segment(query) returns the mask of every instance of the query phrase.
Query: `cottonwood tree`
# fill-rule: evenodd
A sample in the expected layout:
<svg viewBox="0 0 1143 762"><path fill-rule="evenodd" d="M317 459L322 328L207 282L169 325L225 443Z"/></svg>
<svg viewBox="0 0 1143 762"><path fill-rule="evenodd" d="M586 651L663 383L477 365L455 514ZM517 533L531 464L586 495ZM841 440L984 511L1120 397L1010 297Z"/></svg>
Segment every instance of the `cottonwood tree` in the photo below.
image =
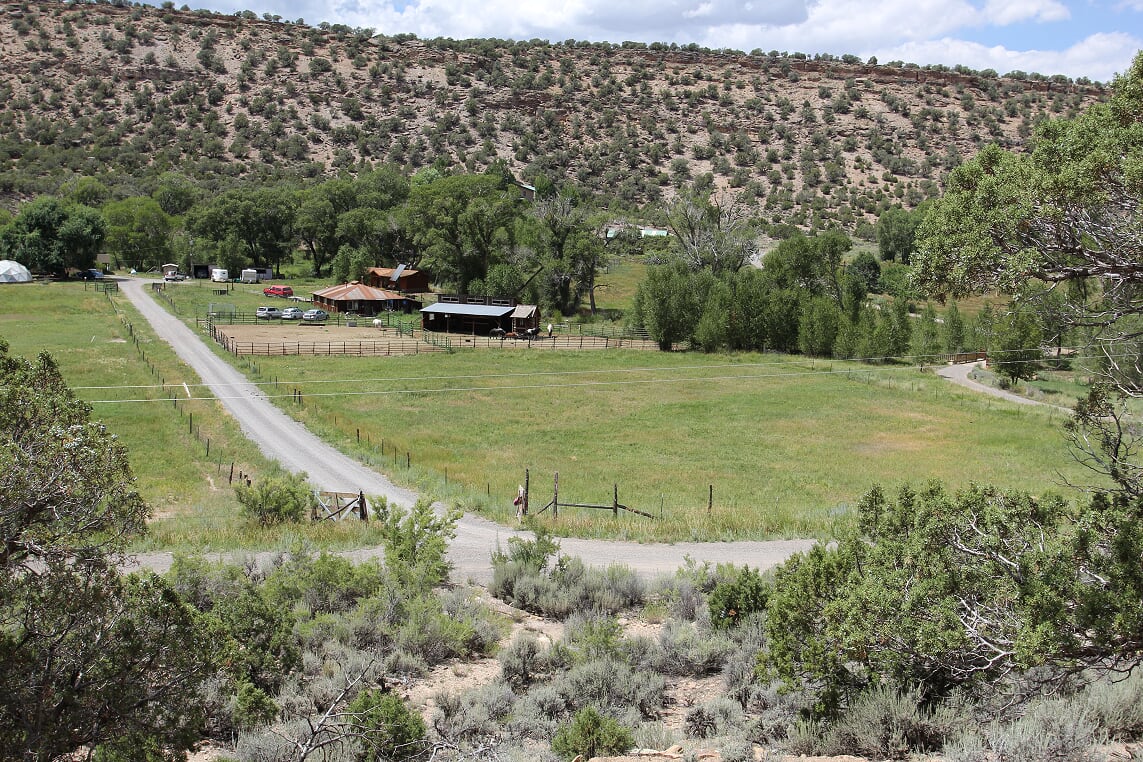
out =
<svg viewBox="0 0 1143 762"><path fill-rule="evenodd" d="M683 262L692 270L706 268L717 274L736 271L746 264L757 251L753 221L746 205L727 195L714 195L692 190L682 194L668 206L666 213L667 226L674 236L673 242Z"/></svg>
<svg viewBox="0 0 1143 762"><path fill-rule="evenodd" d="M75 398L46 353L33 362L9 356L6 342L0 341L0 758L49 761L84 746L135 749L147 746L174 753L190 748L203 722L195 691L214 667L203 622L164 581L150 574L124 577L116 569L128 539L142 532L148 509L136 490L124 447L103 425L89 420L89 407Z"/></svg>
<svg viewBox="0 0 1143 762"><path fill-rule="evenodd" d="M70 269L85 269L93 266L102 247L107 233L107 222L97 210L84 205L53 197L45 196L33 200L21 207L17 216L0 231L0 255L23 264L33 271L61 274Z"/></svg>

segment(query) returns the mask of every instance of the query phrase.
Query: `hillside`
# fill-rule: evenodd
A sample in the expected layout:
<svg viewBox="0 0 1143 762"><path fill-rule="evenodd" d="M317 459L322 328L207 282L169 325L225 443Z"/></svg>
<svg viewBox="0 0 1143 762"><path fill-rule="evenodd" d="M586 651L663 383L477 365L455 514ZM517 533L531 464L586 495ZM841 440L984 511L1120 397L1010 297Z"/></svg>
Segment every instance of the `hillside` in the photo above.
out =
<svg viewBox="0 0 1143 762"><path fill-rule="evenodd" d="M411 172L434 163L477 171L500 159L526 183L542 176L559 185L570 183L632 206L670 195L679 184L693 180L748 192L768 221L855 227L892 202L914 205L937 191L941 174L988 141L1016 148L1044 116L1072 114L1104 93L1102 87L1061 77L999 77L993 72L863 64L853 56L813 61L800 54L719 52L662 45L422 40L327 24L317 26L208 12L95 4L4 2L0 8L0 203L12 209L20 199L54 191L75 175L93 175L125 193L147 193L160 173L175 170L217 189L245 177L315 176L364 164L394 163Z"/></svg>

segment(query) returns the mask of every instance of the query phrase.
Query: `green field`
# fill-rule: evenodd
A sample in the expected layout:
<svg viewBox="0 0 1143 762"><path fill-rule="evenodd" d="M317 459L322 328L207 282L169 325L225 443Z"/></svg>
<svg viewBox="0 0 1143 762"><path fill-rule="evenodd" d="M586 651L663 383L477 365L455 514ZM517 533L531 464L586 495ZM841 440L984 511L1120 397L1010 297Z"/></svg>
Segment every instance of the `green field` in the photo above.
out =
<svg viewBox="0 0 1143 762"><path fill-rule="evenodd" d="M109 297L81 283L32 283L0 287L0 336L9 343L11 354L33 357L43 350L51 354L79 398L90 401L135 399L155 401L123 403L92 402L92 419L103 421L127 445L138 488L154 512L149 532L137 549L160 547L181 550L286 547L302 540L330 546L344 546L361 542L348 531L361 529L348 524L286 533L254 526L240 516L230 483L231 473L265 473L270 465L217 403L183 400L176 404L166 399L177 385L175 397L182 395L181 382L196 382L165 342L158 341L124 296Z"/></svg>
<svg viewBox="0 0 1143 762"><path fill-rule="evenodd" d="M533 511L550 500L557 471L561 502L610 503L616 486L621 503L663 517L661 521L586 509L568 509L560 513L557 531L569 534L666 540L825 535L874 482L889 487L936 478L956 487L982 481L1039 493L1056 488L1059 472L1076 479L1080 475L1063 446L1060 411L1020 408L973 394L914 368L876 368L769 355L707 356L697 354L474 352L398 358L260 358L257 365L264 379L278 378L281 404L313 430L405 482L507 522L512 515L511 498L529 470ZM302 405L287 400L294 388L302 391Z"/></svg>
<svg viewBox="0 0 1143 762"><path fill-rule="evenodd" d="M556 531L569 534L666 540L823 535L850 514L850 508L870 486L940 479L956 488L981 481L1040 493L1081 475L1063 445L1060 411L1020 408L965 391L915 368L862 366L771 355L713 356L677 353L470 351L396 358L258 358L256 363L238 361L283 407L321 435L404 483L503 521L512 520L511 498L529 470L533 513L551 499L557 471L561 502L610 504L617 486L621 503L663 519L574 508L561 510ZM271 545L293 539L260 532L236 520L233 492L225 486L231 460L256 473L266 466L215 405L96 403L94 413L123 435L143 490L159 515L152 542L189 546ZM78 284L34 285L5 290L0 330L18 353L31 354L43 348L56 354L70 383L78 387L153 385L187 378L167 346L152 339L122 296L113 301ZM193 322L194 304L211 294L196 283L173 286L181 316ZM115 390L116 397L162 396L162 389ZM112 391L80 389L84 399L110 399ZM230 296L243 304L264 301L258 292ZM196 437L188 434L188 414L195 410ZM124 320L136 323L135 338L128 333ZM209 460L202 439L214 442Z"/></svg>

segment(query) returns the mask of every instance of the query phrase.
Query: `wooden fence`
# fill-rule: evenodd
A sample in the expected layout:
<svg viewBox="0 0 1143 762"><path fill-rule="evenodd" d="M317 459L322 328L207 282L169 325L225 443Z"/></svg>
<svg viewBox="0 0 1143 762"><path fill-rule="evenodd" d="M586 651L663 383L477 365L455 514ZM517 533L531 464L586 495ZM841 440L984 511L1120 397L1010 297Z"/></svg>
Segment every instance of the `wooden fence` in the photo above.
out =
<svg viewBox="0 0 1143 762"><path fill-rule="evenodd" d="M273 342L236 340L217 331L216 339L229 352L237 356L276 356L299 355L326 356L396 356L429 353L443 353L449 351L445 348L412 339L306 342L293 342L281 341Z"/></svg>

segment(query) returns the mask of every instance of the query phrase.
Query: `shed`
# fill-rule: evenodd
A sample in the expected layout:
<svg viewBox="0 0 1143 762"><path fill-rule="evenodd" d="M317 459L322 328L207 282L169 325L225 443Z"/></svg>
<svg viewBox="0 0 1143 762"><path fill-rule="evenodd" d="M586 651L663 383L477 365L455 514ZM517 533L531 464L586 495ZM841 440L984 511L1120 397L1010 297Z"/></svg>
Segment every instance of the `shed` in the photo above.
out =
<svg viewBox="0 0 1143 762"><path fill-rule="evenodd" d="M362 316L372 316L380 313L393 311L409 313L421 307L420 302L400 294L372 287L354 281L349 283L329 287L312 293L314 305L333 313L350 313Z"/></svg>
<svg viewBox="0 0 1143 762"><path fill-rule="evenodd" d="M511 317L511 331L518 333L522 333L529 329L538 329L540 322L540 313L537 305L519 304L512 310Z"/></svg>
<svg viewBox="0 0 1143 762"><path fill-rule="evenodd" d="M422 327L426 330L470 334L486 336L494 329L511 330L510 317L515 310L513 306L443 302L439 302L422 308Z"/></svg>
<svg viewBox="0 0 1143 762"><path fill-rule="evenodd" d="M409 268L404 265L394 268L384 268L374 267L366 269L365 278L366 284L374 288L389 289L409 293L426 293L431 291L429 273Z"/></svg>

